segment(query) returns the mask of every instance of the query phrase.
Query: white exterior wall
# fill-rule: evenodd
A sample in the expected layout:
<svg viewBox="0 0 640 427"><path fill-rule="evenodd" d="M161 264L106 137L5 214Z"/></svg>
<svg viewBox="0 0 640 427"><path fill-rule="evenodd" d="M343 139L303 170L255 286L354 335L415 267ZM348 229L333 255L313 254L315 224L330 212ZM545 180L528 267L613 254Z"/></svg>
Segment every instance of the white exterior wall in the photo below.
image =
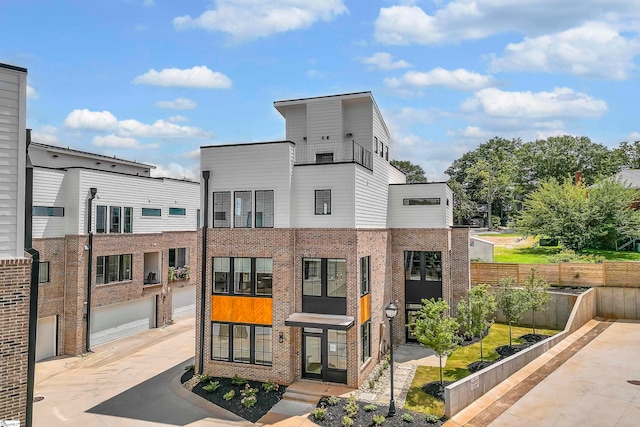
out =
<svg viewBox="0 0 640 427"><path fill-rule="evenodd" d="M368 97L351 100L344 100L342 104L343 118L343 136L344 141L349 142L354 141L373 153L373 131L372 127L373 119L373 112L372 103ZM346 133L351 133L353 137L347 137Z"/></svg>
<svg viewBox="0 0 640 427"><path fill-rule="evenodd" d="M406 182L406 176L405 174L394 167L390 167L389 170L389 184L405 184Z"/></svg>
<svg viewBox="0 0 640 427"><path fill-rule="evenodd" d="M5 68L0 65L0 258L24 258L24 214L26 175L25 169L26 165L26 72Z"/></svg>
<svg viewBox="0 0 640 427"><path fill-rule="evenodd" d="M446 183L428 183L426 184L417 184L393 185L389 186L388 228L445 228L453 225L452 204L452 194ZM442 200L440 205L423 205L403 206L403 198L428 198L430 197L438 197ZM447 198L449 202L447 207Z"/></svg>
<svg viewBox="0 0 640 427"><path fill-rule="evenodd" d="M291 188L294 153L294 144L287 142L277 143L247 144L242 145L201 147L201 171L210 170L209 191L209 226L213 225L213 198L212 193L218 191L231 191L232 203L231 209L233 213L233 191L274 190L274 228L289 228L291 224ZM255 206L255 193L252 193L252 202ZM251 223L255 227L255 220Z"/></svg>
<svg viewBox="0 0 640 427"><path fill-rule="evenodd" d="M292 227L307 228L355 228L355 171L359 166L350 163L339 164L296 166L293 170ZM331 189L331 215L315 215L315 191L324 189Z"/></svg>
<svg viewBox="0 0 640 427"><path fill-rule="evenodd" d="M304 142L304 137L307 137L307 112L306 105L302 105L297 107L293 107L287 110L285 114L286 126L286 139L295 142L296 144L300 144Z"/></svg>
<svg viewBox="0 0 640 427"><path fill-rule="evenodd" d="M75 196L66 192L64 187L66 175L65 171L46 169L34 167L33 188L33 206L60 207L65 207L64 217L32 216L32 232L34 238L53 237L57 237L64 236L67 232L67 227L70 226L69 221L69 216L71 212L68 201Z"/></svg>

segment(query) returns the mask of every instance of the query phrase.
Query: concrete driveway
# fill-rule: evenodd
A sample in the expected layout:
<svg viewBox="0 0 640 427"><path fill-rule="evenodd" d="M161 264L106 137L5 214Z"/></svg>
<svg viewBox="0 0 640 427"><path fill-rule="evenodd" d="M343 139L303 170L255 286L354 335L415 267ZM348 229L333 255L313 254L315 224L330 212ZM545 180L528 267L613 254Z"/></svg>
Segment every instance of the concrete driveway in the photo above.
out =
<svg viewBox="0 0 640 427"><path fill-rule="evenodd" d="M38 363L36 369L35 395L44 399L34 403L33 427L68 426L88 427L171 426L246 426L250 423L217 416L209 405L187 395L188 400L175 394L181 392L180 387L174 387L175 393L169 385L184 371L184 366L193 363L194 345L194 317L189 317L165 328L154 329L137 335L93 348L94 352L84 357L61 357Z"/></svg>

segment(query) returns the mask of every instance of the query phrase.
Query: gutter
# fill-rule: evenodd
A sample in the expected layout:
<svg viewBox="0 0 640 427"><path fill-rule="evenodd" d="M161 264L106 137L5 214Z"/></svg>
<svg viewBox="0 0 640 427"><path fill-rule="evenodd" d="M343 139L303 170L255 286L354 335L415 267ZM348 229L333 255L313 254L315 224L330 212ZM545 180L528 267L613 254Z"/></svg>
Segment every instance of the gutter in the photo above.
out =
<svg viewBox="0 0 640 427"><path fill-rule="evenodd" d="M207 272L207 242L209 195L209 185L210 171L202 171L202 177L204 182L203 213L202 247L201 254L201 284L200 307L199 348L198 370L198 374L203 374L204 356L204 340L205 318L205 312L207 293L206 294Z"/></svg>
<svg viewBox="0 0 640 427"><path fill-rule="evenodd" d="M90 196L88 200L88 236L89 240L88 245L87 290L86 306L86 329L85 333L86 351L88 353L92 351L90 346L91 324L91 313L92 269L93 247L92 215L92 201L96 198L97 188L91 186L90 191Z"/></svg>

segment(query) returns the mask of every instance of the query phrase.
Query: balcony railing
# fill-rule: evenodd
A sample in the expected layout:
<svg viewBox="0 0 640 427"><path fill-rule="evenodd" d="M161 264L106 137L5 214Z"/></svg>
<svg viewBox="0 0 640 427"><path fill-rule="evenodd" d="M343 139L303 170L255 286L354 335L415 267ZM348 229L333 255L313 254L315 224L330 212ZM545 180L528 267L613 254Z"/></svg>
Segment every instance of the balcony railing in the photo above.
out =
<svg viewBox="0 0 640 427"><path fill-rule="evenodd" d="M338 141L334 142L328 141L320 143L310 143L300 144L296 146L296 165L319 164L324 164L354 162L370 170L373 170L373 160L372 153L361 145L353 141Z"/></svg>

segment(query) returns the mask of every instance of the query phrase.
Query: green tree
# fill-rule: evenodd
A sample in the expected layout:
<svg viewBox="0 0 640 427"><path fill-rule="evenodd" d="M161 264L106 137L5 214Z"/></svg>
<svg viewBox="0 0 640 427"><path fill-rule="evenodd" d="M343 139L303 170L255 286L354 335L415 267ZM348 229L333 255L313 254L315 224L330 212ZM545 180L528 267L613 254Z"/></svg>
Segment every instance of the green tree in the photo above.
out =
<svg viewBox="0 0 640 427"><path fill-rule="evenodd" d="M536 312L545 311L550 299L550 295L548 291L549 285L542 277L537 274L536 270L532 267L531 274L525 278L524 285L524 289L526 297L526 304L527 310L532 310L532 328L534 335L536 332L535 326L536 322Z"/></svg>
<svg viewBox="0 0 640 427"><path fill-rule="evenodd" d="M476 205L471 198L461 183L450 178L447 182L453 193L453 215L458 224L463 224L463 220L470 218L476 210Z"/></svg>
<svg viewBox="0 0 640 427"><path fill-rule="evenodd" d="M456 320L448 315L449 307L447 302L440 299L436 300L432 298L431 300L423 299L421 308L414 324L410 325L414 327L414 333L418 341L422 345L433 350L439 358L440 378L440 383L443 384L443 373L442 358L449 355L458 347L460 340L456 333L459 326Z"/></svg>
<svg viewBox="0 0 640 427"><path fill-rule="evenodd" d="M403 160L392 160L390 163L406 175L407 183L427 183L427 177L425 176L425 172L421 166L414 164L409 161Z"/></svg>
<svg viewBox="0 0 640 427"><path fill-rule="evenodd" d="M527 299L527 295L523 289L518 287L516 281L513 277L507 277L499 281L500 286L497 293L496 300L498 309L503 313L507 321L509 328L509 346L512 346L512 324L517 323L520 321L524 313L528 310Z"/></svg>
<svg viewBox="0 0 640 427"><path fill-rule="evenodd" d="M640 169L640 141L635 141L631 143L626 141L621 142L619 147L613 150L613 152L622 168L635 169Z"/></svg>
<svg viewBox="0 0 640 427"><path fill-rule="evenodd" d="M481 284L471 288L468 295L468 302L464 299L460 301L457 308L459 323L466 328L465 333L471 336L478 336L480 339L480 357L483 362L483 341L486 329L495 320L496 302L495 297L491 294L489 285Z"/></svg>

